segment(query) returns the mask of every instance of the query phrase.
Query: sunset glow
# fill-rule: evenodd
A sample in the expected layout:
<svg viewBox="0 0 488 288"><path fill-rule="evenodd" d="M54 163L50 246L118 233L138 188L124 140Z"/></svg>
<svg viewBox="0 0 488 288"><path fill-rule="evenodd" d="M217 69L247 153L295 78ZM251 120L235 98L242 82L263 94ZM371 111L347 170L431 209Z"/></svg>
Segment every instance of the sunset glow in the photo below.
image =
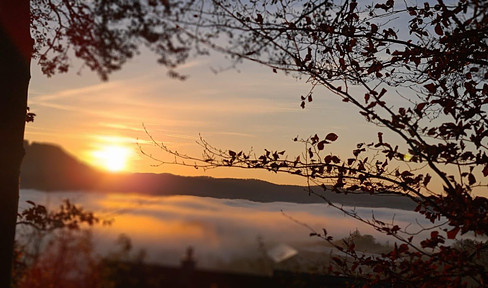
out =
<svg viewBox="0 0 488 288"><path fill-rule="evenodd" d="M109 145L111 146L106 146L102 147L98 150L91 152L94 159L94 164L97 166L112 172L117 172L125 170L127 167L127 162L129 158L132 153L132 150L126 147L113 145Z"/></svg>

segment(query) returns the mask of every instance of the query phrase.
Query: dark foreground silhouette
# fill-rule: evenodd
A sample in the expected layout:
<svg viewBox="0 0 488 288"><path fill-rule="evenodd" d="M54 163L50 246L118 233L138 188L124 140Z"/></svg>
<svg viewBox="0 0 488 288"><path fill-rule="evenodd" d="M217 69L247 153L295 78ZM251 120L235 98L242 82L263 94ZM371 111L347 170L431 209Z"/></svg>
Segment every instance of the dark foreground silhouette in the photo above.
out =
<svg viewBox="0 0 488 288"><path fill-rule="evenodd" d="M214 287L225 288L234 288L261 287L271 288L286 287L331 288L348 287L361 284L361 280L349 277L303 273L299 273L282 270L275 270L272 274L268 276L198 269L196 263L192 257L193 251L190 247L186 255L182 261L180 267L173 267L158 265L113 262L113 263L108 262L104 264L114 267L113 271L117 276L115 282L112 282L115 288L126 288L145 287L150 288L163 287L186 288L210 288Z"/></svg>

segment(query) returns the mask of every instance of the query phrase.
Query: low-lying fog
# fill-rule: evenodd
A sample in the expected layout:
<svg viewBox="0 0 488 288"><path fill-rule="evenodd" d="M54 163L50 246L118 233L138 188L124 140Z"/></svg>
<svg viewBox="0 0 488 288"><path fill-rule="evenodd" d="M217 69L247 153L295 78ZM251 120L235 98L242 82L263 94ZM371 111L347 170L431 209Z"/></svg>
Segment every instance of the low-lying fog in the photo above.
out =
<svg viewBox="0 0 488 288"><path fill-rule="evenodd" d="M188 246L194 246L199 267L211 267L218 262L225 262L236 258L263 253L259 248L260 242L268 250L279 244L287 244L299 250L319 251L325 249L320 239L309 236L310 230L297 222L304 223L320 232L324 227L335 239L339 239L358 229L363 234L372 234L379 242L394 241L377 233L369 227L324 204L302 204L278 202L272 203L259 203L246 200L234 200L187 196L173 196L165 197L134 195L71 192L61 193L48 193L32 190L21 190L20 211L30 206L25 201L30 200L53 209L57 208L61 200L68 199L90 211L95 212L101 219L114 219L112 226L97 225L94 229L94 237L97 249L102 254L113 249L115 241L120 233L129 236L136 250L143 249L147 252L146 261L174 265L178 264ZM382 208L359 208L355 209L361 216L370 217L374 212L374 217L383 221L390 222L394 219L395 223L403 227L417 219L424 223L416 212ZM410 231L420 227L413 224Z"/></svg>

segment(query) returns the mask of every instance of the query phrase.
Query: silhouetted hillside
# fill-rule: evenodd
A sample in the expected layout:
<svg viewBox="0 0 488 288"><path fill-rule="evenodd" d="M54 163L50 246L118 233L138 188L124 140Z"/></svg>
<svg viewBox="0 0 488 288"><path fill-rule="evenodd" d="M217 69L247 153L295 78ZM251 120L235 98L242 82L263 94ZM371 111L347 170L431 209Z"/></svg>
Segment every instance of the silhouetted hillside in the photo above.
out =
<svg viewBox="0 0 488 288"><path fill-rule="evenodd" d="M27 188L48 191L64 191L75 190L147 194L154 195L190 195L206 197L233 199L245 199L258 202L268 202L323 203L324 201L316 196L309 196L306 187L290 185L279 185L255 179L220 179L208 177L189 177L166 174L137 173L131 174L115 174L102 172L80 162L57 146L46 144L33 143L26 146L26 154L21 173L21 188ZM383 207L412 210L416 206L411 200L404 197L393 196L345 195L332 192L326 192L326 196L333 202L349 206L374 207ZM315 191L322 191L318 187Z"/></svg>
<svg viewBox="0 0 488 288"><path fill-rule="evenodd" d="M21 188L28 189L35 189L48 191L65 190L81 190L92 189L96 187L96 183L100 180L102 173L87 165L82 163L74 157L68 154L58 146L49 144L31 143L24 142L24 146L26 153L21 170Z"/></svg>

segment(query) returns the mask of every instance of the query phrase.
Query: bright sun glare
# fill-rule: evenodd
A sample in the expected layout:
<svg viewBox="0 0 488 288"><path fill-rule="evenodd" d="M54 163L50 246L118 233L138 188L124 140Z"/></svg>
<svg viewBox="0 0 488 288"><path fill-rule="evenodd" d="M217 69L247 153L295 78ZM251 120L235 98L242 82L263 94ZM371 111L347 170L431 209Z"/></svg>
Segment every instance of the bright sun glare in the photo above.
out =
<svg viewBox="0 0 488 288"><path fill-rule="evenodd" d="M127 161L131 153L130 149L126 147L112 145L110 146L105 146L98 150L93 151L93 155L98 166L100 166L110 171L115 172L121 171L125 169L127 165Z"/></svg>

